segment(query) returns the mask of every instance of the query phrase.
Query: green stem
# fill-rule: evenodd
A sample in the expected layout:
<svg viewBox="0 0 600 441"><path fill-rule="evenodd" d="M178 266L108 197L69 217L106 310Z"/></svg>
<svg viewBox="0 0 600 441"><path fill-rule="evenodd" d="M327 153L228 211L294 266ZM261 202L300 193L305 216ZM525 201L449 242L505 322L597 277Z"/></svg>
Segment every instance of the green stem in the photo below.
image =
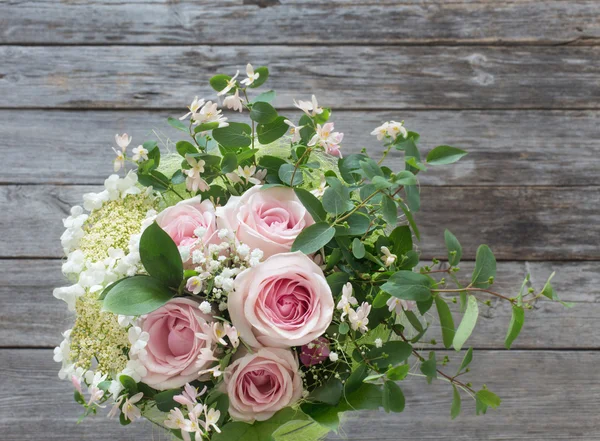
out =
<svg viewBox="0 0 600 441"><path fill-rule="evenodd" d="M334 225L339 223L343 221L353 214L358 210L364 206L375 196L379 193L381 192L381 190L377 190L369 196L363 201L348 213L340 218L335 220Z"/></svg>
<svg viewBox="0 0 600 441"><path fill-rule="evenodd" d="M508 301L513 304L516 303L516 300L507 297L503 295L490 290L479 288L472 288L468 287L461 289L432 289L431 292L445 292L454 293L452 292L458 293L466 291L475 292L484 292L492 295L502 299Z"/></svg>

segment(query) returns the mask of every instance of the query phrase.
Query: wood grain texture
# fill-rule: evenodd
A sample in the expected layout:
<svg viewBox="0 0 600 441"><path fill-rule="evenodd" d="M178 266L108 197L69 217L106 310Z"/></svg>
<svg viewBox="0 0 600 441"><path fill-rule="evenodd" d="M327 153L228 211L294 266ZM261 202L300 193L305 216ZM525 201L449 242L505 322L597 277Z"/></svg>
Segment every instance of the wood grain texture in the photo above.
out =
<svg viewBox="0 0 600 441"><path fill-rule="evenodd" d="M343 1L232 0L215 2L205 1L125 1L121 2L81 0L56 3L52 2L14 0L0 5L0 43L21 44L195 44L199 43L294 44L313 43L317 45L359 43L411 44L415 43L470 44L555 44L573 42L589 43L600 36L597 2L591 0L565 0L546 2L542 8L535 0L504 2L488 0L471 1L409 0L379 2Z"/></svg>
<svg viewBox="0 0 600 441"><path fill-rule="evenodd" d="M576 303L572 310L557 304L541 301L536 304L534 310L527 313L525 328L512 347L521 349L534 348L554 349L559 348L600 348L600 335L597 331L597 318L600 314L600 277L597 272L598 266L597 262L499 262L495 290L510 296L516 294L526 273L530 272L532 276L532 285L537 292L542 289L547 278L553 271L557 273L552 283L563 300ZM71 327L73 314L67 311L65 303L54 298L51 294L53 289L67 284L61 273L59 260L0 260L0 317L0 347L29 347L52 348L61 341L60 333ZM502 348L511 313L509 306L492 298L492 306L488 308L482 306L478 326L467 344L478 348ZM429 320L435 322L427 336L442 342L435 312ZM473 262L462 262L459 278L468 280L473 268ZM457 312L455 316L457 325L460 316ZM458 311L458 307L451 306L452 310ZM578 332L566 332L575 328Z"/></svg>
<svg viewBox="0 0 600 441"><path fill-rule="evenodd" d="M420 133L423 153L440 144L450 144L466 149L470 154L452 166L434 167L418 176L422 185L469 185L486 186L509 185L542 185L579 186L600 184L600 112L596 111L374 111L366 114L355 111L334 111L332 118L337 129L345 133L343 148L344 154L355 153L364 147L376 157L382 150L381 144L369 133L384 120L405 120L407 127ZM112 171L114 134L126 132L133 136L133 146L147 139L156 139L153 129L174 141L186 138L166 123L167 116L179 116L178 111L124 111L116 112L94 111L0 111L0 119L7 123L0 126L0 150L7 153L0 183L101 184ZM388 157L385 164L394 169L402 167L402 156L394 151ZM29 157L43 158L44 166L32 173ZM228 116L234 120L248 120L248 115L228 112ZM298 120L299 114L294 111L285 111L285 115ZM15 154L26 150L27 155Z"/></svg>
<svg viewBox="0 0 600 441"><path fill-rule="evenodd" d="M282 92L276 102L279 107L292 105L292 98L304 98L316 91L322 104L339 109L497 109L501 108L518 109L547 108L600 109L600 47L413 47L335 46L323 51L310 46L260 46L121 47L113 46L89 47L26 47L0 46L0 107L85 108L182 108L195 95L215 97L206 80L216 73L232 74L250 61L256 65L269 65L272 75L266 86Z"/></svg>
<svg viewBox="0 0 600 441"><path fill-rule="evenodd" d="M422 210L416 217L423 237L419 245L423 258L442 257L446 253L443 241L443 229L448 228L462 241L465 259L473 259L478 245L483 242L492 247L497 258L507 260L600 260L600 214L597 208L600 201L600 193L596 187L422 187ZM96 186L57 186L47 185L23 186L7 185L0 187L0 223L3 233L0 237L0 257L62 257L62 251L59 240L63 230L61 219L67 216L71 205L82 204L82 194L100 189Z"/></svg>
<svg viewBox="0 0 600 441"><path fill-rule="evenodd" d="M411 376L400 384L406 397L406 410L400 414L385 414L382 410L348 414L342 427L344 439L356 441L394 441L399 439L447 441L468 440L524 440L529 441L600 440L600 432L597 417L599 379L597 373L600 353L585 351L558 352L552 351L519 352L493 351L475 351L472 372L465 378L479 388L484 382L504 399L501 406L484 417L475 417L474 402L463 396L463 413L457 420L451 421L449 415L452 391L448 384L439 380L428 386L422 378ZM6 399L0 401L0 426L3 441L18 441L40 437L49 441L79 440L94 441L107 440L124 441L146 439L169 440L148 422L138 422L123 429L117 421L107 419L104 412L77 425L76 420L81 411L73 401L71 384L67 381L59 381L56 375L58 365L52 361L52 352L48 350L0 350L0 386ZM452 364L446 370L451 373L461 358L453 355ZM35 424L24 418L25 414L35 415ZM327 439L341 439L334 435ZM444 351L437 358L443 358Z"/></svg>

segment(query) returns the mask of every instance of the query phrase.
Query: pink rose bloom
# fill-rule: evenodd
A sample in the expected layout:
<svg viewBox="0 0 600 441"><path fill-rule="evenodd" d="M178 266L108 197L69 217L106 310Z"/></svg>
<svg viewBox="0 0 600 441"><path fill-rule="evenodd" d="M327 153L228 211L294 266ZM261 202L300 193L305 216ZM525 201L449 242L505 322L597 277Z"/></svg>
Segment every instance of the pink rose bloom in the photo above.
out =
<svg viewBox="0 0 600 441"><path fill-rule="evenodd" d="M260 185L255 185L240 197L232 196L224 207L217 209L219 227L235 231L237 239L251 248L258 248L263 251L265 258L280 253L289 252L296 237L307 227L314 224L314 220L297 197L293 189L282 187L273 187L262 190Z"/></svg>
<svg viewBox="0 0 600 441"><path fill-rule="evenodd" d="M329 342L325 337L320 337L306 345L302 346L300 356L300 360L304 366L310 366L315 365L321 363L326 360L330 353Z"/></svg>
<svg viewBox="0 0 600 441"><path fill-rule="evenodd" d="M299 366L296 358L292 351L286 349L270 348L262 348L252 354L247 354L233 362L224 372L224 386L229 399L229 412L232 419L246 422L263 421L273 416L276 412L297 402L302 397L302 380L298 374Z"/></svg>
<svg viewBox="0 0 600 441"><path fill-rule="evenodd" d="M217 232L215 210L213 203L209 200L201 201L200 195L196 197L182 201L173 206L167 208L159 214L156 219L157 224L171 237L177 246L192 246L197 239L201 239L205 245L219 242ZM198 228L204 231L200 238L196 235Z"/></svg>
<svg viewBox="0 0 600 441"><path fill-rule="evenodd" d="M211 362L199 362L198 356L203 348L214 346L210 338L204 334L201 328L202 324L212 321L212 317L201 312L198 307L198 302L188 298L174 298L160 308L147 315L141 323L142 330L148 332L150 336L146 349L146 355L140 357L140 362L147 368L147 375L141 380L152 387L161 390L181 387L187 383L198 379L200 370L206 369Z"/></svg>
<svg viewBox="0 0 600 441"><path fill-rule="evenodd" d="M274 255L258 265L243 271L235 278L234 291L228 295L228 307L232 322L243 340L252 347L266 346L287 348L306 344L322 335L331 323L334 307L334 303L331 290L320 267L304 254L299 252Z"/></svg>

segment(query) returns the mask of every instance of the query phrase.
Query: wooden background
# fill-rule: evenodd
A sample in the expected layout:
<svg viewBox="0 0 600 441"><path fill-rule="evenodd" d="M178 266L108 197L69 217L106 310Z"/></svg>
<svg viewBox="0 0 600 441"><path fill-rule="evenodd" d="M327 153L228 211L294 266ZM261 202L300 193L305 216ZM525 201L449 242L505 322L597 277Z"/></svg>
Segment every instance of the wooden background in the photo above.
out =
<svg viewBox="0 0 600 441"><path fill-rule="evenodd" d="M600 440L600 354L598 264L600 253L600 3L596 0L419 0L354 1L219 0L215 1L157 0L1 0L0 5L0 227L0 439L7 440L43 439L47 441L166 439L158 430L143 422L124 429L100 415L76 426L78 413L69 384L58 380L51 352L70 320L64 304L51 297L52 287L61 286L59 237L68 208L111 173L113 134L126 131L134 136L134 144L156 128L170 134L165 117L179 116L194 95L215 98L206 81L215 72L232 73L249 63L271 67L269 86L278 90L277 106L293 116L291 97L306 99L313 90L324 104L334 108L333 121L345 134L344 152L376 148L377 142L367 133L382 120L395 119L420 132L425 150L443 142L465 148L471 153L456 166L431 171L422 177L423 208L421 214L423 259L443 255L443 227L449 227L462 241L467 260L473 258L478 243L489 243L499 259L498 289L513 295L526 271L538 290L551 272L556 271L555 285L564 300L576 303L572 311L541 301L527 318L525 330L511 351L503 351L503 340L511 311L497 302L481 317L471 343L477 349L470 379L476 386L484 382L503 397L502 407L484 417L474 417L474 405L465 398L461 418L449 421L451 388L439 381L429 386L418 377L404 383L408 409L400 416L370 411L348 417L344 429L349 440ZM463 263L466 274L473 262Z"/></svg>

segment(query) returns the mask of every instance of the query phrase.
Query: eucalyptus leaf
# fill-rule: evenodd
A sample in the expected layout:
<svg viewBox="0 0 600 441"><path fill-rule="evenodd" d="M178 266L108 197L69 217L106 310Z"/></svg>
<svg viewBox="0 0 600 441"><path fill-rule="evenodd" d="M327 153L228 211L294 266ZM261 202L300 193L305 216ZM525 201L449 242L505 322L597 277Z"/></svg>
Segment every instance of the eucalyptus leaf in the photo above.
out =
<svg viewBox="0 0 600 441"><path fill-rule="evenodd" d="M335 229L326 222L318 222L306 228L298 235L293 244L291 251L300 251L306 254L311 254L316 252L327 244L335 236Z"/></svg>
<svg viewBox="0 0 600 441"><path fill-rule="evenodd" d="M423 301L428 300L431 296L431 287L433 283L431 278L423 274L402 270L393 274L381 288L384 291L395 297L405 300Z"/></svg>
<svg viewBox="0 0 600 441"><path fill-rule="evenodd" d="M475 296L468 295L467 307L462 319L456 331L453 342L454 349L457 351L461 350L464 344L470 336L477 322L479 311L477 300Z"/></svg>
<svg viewBox="0 0 600 441"><path fill-rule="evenodd" d="M250 126L244 123L230 122L228 126L214 129L212 133L213 138L221 145L226 148L241 148L251 146L251 138L252 130Z"/></svg>
<svg viewBox="0 0 600 441"><path fill-rule="evenodd" d="M279 179L285 184L293 187L299 185L303 182L303 174L301 169L296 168L294 164L285 163L279 168L278 175Z"/></svg>
<svg viewBox="0 0 600 441"><path fill-rule="evenodd" d="M285 135L289 129L289 126L285 122L286 118L283 116L279 116L271 122L267 124L259 124L257 127L257 133L259 142L264 145L269 144L275 141Z"/></svg>
<svg viewBox="0 0 600 441"><path fill-rule="evenodd" d="M496 273L496 260L490 248L486 245L480 245L476 254L476 262L471 281L473 287L480 288L486 288L490 285L489 281L490 277L495 277Z"/></svg>
<svg viewBox="0 0 600 441"><path fill-rule="evenodd" d="M364 245L359 238L355 238L353 241L352 246L352 252L354 256L358 259L362 259L365 255L365 247Z"/></svg>
<svg viewBox="0 0 600 441"><path fill-rule="evenodd" d="M520 333L524 323L525 317L525 313L523 307L515 305L513 305L512 310L512 314L507 333L505 340L505 348L509 349L514 341Z"/></svg>
<svg viewBox="0 0 600 441"><path fill-rule="evenodd" d="M189 134L189 129L187 125L178 119L176 118L170 117L166 120L170 125L176 129Z"/></svg>
<svg viewBox="0 0 600 441"><path fill-rule="evenodd" d="M444 234L445 244L448 251L448 263L452 266L456 266L460 262L462 255L462 247L460 243L453 233L446 229Z"/></svg>
<svg viewBox="0 0 600 441"><path fill-rule="evenodd" d="M451 408L451 419L454 419L460 415L461 409L461 397L459 392L456 386L453 383L453 398Z"/></svg>
<svg viewBox="0 0 600 441"><path fill-rule="evenodd" d="M452 314L448 305L441 297L439 294L435 298L435 302L439 317L443 340L445 348L449 348L452 346L455 334L455 329Z"/></svg>
<svg viewBox="0 0 600 441"><path fill-rule="evenodd" d="M320 200L310 192L304 189L300 188L295 188L294 191L296 195L301 202L312 217L316 222L325 221L327 215L324 209Z"/></svg>
<svg viewBox="0 0 600 441"><path fill-rule="evenodd" d="M138 275L123 279L111 286L109 291L103 301L103 309L112 313L133 316L137 316L150 313L167 303L175 294L158 280L152 277L143 275Z"/></svg>
<svg viewBox="0 0 600 441"><path fill-rule="evenodd" d="M276 109L268 103L259 101L253 104L249 114L250 118L254 121L260 124L268 124L274 121L278 116Z"/></svg>
<svg viewBox="0 0 600 441"><path fill-rule="evenodd" d="M400 387L394 382L389 380L384 383L382 397L382 403L383 407L386 412L396 412L398 413L403 411L405 407L405 398L403 393Z"/></svg>
<svg viewBox="0 0 600 441"><path fill-rule="evenodd" d="M467 154L467 152L458 148L453 147L445 145L440 145L442 146L435 147L427 156L426 160L428 164L433 165L444 165L453 163L459 160Z"/></svg>

